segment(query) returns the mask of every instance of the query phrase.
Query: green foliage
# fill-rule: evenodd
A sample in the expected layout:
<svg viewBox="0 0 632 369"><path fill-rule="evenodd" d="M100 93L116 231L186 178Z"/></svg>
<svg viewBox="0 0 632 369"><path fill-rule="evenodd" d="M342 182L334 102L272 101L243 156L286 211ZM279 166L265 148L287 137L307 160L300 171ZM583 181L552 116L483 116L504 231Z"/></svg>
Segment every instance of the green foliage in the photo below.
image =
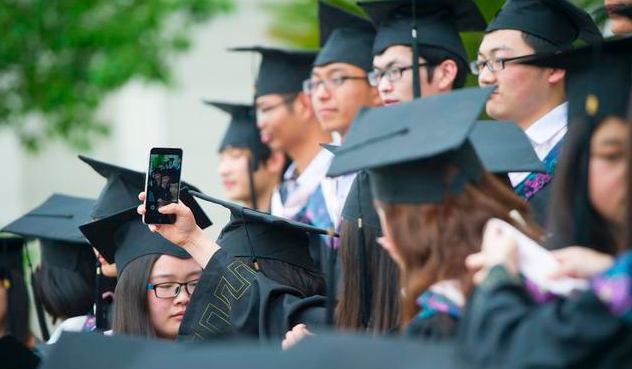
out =
<svg viewBox="0 0 632 369"><path fill-rule="evenodd" d="M25 147L30 150L37 150L49 139L60 138L75 148L87 149L95 136L108 133L107 123L96 120L95 113L102 99L133 79L138 79L148 82L167 84L171 81L169 57L190 47L190 33L194 25L207 21L212 15L232 9L232 0L3 0L0 12L0 126L8 126L16 131Z"/></svg>

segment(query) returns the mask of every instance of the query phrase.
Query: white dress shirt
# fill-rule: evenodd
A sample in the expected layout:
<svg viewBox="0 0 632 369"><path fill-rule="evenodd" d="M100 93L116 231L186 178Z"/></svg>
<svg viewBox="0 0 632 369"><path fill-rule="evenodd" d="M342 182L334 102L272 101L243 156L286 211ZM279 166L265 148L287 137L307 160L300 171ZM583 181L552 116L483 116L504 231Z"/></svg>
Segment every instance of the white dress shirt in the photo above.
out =
<svg viewBox="0 0 632 369"><path fill-rule="evenodd" d="M560 141L564 136L568 130L567 126L568 122L567 113L569 104L565 102L556 107L529 127L525 132L539 159L543 161L549 153ZM515 172L513 173L508 173L508 175L513 187L518 186L530 174L527 172Z"/></svg>

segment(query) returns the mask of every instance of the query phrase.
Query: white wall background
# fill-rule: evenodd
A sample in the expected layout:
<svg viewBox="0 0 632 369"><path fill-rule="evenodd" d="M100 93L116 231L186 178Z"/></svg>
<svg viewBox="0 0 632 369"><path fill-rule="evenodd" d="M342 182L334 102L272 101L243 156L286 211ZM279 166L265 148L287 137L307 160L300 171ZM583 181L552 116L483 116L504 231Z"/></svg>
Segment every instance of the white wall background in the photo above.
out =
<svg viewBox="0 0 632 369"><path fill-rule="evenodd" d="M274 41L266 36L266 27L270 21L269 14L263 11L259 5L270 0L234 0L236 7L232 13L220 16L197 28L190 52L172 59L175 87L169 89L133 82L103 102L99 115L111 124L111 135L96 142L91 152L75 152L59 142L51 142L37 155L28 154L20 147L17 137L8 129L0 129L0 154L4 168L0 176L0 228L37 206L54 193L96 198L105 183L104 179L76 157L80 154L145 172L149 149L155 146L184 148L183 179L199 187L202 191L220 198L224 197L220 179L215 175L218 162L217 148L227 126L229 116L202 103L203 98L234 102L252 102L254 75L259 60L248 53L231 53L225 50L229 47L257 45L273 45ZM207 231L214 239L228 219L229 212L217 206L202 202L203 207L214 223ZM32 330L37 337L40 333L33 310L31 316ZM29 247L35 255L39 252L34 244Z"/></svg>
<svg viewBox="0 0 632 369"><path fill-rule="evenodd" d="M236 10L227 15L221 15L196 30L193 39L193 48L186 54L175 57L172 62L176 86L170 89L133 82L104 102L98 114L111 124L111 135L96 142L91 152L81 153L97 159L144 171L149 149L155 146L180 147L184 149L183 178L210 194L223 198L221 183L216 174L218 159L216 150L229 118L224 113L204 105L200 100L207 98L235 102L248 102L252 100L252 86L257 60L248 53L233 53L226 51L227 47L275 44L266 36L266 27L270 21L269 16L259 5L264 0L235 0ZM89 167L75 157L78 153L57 142L50 144L40 153L34 156L23 151L13 133L5 129L0 131L0 157L4 158L0 184L0 226L4 225L38 205L55 192L95 198L106 181ZM216 206L203 204L215 224L208 232L215 237L228 218L227 213Z"/></svg>

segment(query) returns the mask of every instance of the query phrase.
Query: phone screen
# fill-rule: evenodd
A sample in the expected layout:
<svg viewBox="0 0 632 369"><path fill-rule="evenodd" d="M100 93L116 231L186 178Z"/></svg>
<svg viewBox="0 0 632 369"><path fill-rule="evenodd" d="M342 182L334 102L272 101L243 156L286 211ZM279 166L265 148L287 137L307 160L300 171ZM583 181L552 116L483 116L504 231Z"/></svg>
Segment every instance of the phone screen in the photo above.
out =
<svg viewBox="0 0 632 369"><path fill-rule="evenodd" d="M153 148L150 153L149 160L149 165L147 174L145 207L146 211L143 221L147 224L170 224L175 222L175 216L171 215L164 215L159 213L158 209L171 203L177 203L179 198L181 169L182 163L182 150L174 148Z"/></svg>

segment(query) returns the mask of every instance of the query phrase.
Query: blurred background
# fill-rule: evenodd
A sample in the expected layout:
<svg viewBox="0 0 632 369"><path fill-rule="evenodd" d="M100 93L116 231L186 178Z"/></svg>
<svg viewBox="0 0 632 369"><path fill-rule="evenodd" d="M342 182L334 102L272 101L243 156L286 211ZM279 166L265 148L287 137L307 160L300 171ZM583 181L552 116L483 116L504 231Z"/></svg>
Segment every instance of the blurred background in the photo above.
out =
<svg viewBox="0 0 632 369"><path fill-rule="evenodd" d="M0 159L0 226L4 226L56 193L95 198L105 183L104 179L77 158L78 154L142 171L146 170L147 155L151 147L180 147L184 150L183 178L211 195L223 197L221 181L215 172L218 162L217 148L230 118L219 111L204 105L202 99L236 102L252 102L254 80L259 58L243 53L229 53L226 48L238 46L262 45L313 48L318 47L317 8L316 0L28 0L3 0L0 9ZM228 213L218 207L202 204L215 224L208 232L215 238L228 219ZM505 1L499 0L476 0L486 18L490 20ZM470 57L474 59L482 34L464 35ZM592 12L603 4L603 0L575 0L577 4ZM330 2L359 12L351 0L334 0ZM31 254L37 259L37 247L30 245Z"/></svg>

